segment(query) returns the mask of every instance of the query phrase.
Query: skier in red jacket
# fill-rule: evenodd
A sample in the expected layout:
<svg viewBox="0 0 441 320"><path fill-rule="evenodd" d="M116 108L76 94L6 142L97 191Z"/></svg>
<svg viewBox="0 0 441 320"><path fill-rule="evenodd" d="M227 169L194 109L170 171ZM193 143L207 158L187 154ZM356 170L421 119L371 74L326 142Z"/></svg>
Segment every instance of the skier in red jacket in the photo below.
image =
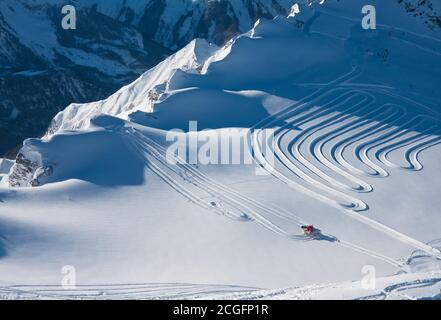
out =
<svg viewBox="0 0 441 320"><path fill-rule="evenodd" d="M305 234L306 235L312 235L314 231L314 229L313 225L305 225L301 227L303 230Z"/></svg>

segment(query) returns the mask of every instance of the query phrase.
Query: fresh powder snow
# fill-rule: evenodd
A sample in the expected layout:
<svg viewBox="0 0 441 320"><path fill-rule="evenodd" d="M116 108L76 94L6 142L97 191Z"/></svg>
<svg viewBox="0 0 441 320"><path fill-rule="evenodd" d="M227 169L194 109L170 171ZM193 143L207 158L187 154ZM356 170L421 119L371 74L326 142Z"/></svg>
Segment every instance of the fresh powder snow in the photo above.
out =
<svg viewBox="0 0 441 320"><path fill-rule="evenodd" d="M253 28L220 47L198 38L103 101L71 105L56 115L44 137L25 140L15 162L0 161L0 298L39 299L140 299L429 299L441 298L441 198L441 117L439 79L441 68L441 28L431 28L423 18L410 16L397 1L375 2L378 17L377 30L361 29L361 8L366 1L335 1L299 2L291 16L257 20ZM241 160L250 155L251 163L224 164L215 162L223 156L210 149L210 163L191 163L190 156L207 150L207 140L217 148L220 137L237 138L247 132L238 155ZM76 288L62 288L65 270L75 270ZM304 235L303 225L314 225L313 236ZM112 15L120 4L106 7ZM367 273L373 275L374 284L365 281ZM134 10L144 2L130 1ZM180 155L169 150L184 150Z"/></svg>

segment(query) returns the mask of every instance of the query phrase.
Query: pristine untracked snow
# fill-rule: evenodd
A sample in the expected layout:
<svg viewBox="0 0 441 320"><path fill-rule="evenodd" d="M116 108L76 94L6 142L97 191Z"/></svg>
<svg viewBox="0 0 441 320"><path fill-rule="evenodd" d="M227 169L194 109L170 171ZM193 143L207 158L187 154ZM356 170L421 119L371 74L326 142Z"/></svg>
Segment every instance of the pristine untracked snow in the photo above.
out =
<svg viewBox="0 0 441 320"><path fill-rule="evenodd" d="M441 67L439 30L423 29L422 22L376 4L398 18L396 26L383 20L377 31L361 30L358 9L362 1L353 1L349 6L330 1L321 6L302 7L294 17L259 21L251 31L218 48L198 39L104 101L71 105L57 115L44 139L27 139L11 171L3 177L0 192L0 297L23 298L325 298L439 298L440 291L441 183L440 94L437 83ZM196 144L184 145L186 156L204 148L206 141L216 141L223 135L234 137L247 128L248 145L239 151L241 158L251 154L252 164L194 164L169 151L175 141L170 139L170 129L181 144L196 135L188 121L196 121L200 136ZM74 266L78 289L62 290L63 266ZM364 288L365 267L375 268L376 288ZM317 230L313 238L303 236L300 226L313 223ZM13 184L37 188L10 188ZM414 31L401 31L415 25Z"/></svg>

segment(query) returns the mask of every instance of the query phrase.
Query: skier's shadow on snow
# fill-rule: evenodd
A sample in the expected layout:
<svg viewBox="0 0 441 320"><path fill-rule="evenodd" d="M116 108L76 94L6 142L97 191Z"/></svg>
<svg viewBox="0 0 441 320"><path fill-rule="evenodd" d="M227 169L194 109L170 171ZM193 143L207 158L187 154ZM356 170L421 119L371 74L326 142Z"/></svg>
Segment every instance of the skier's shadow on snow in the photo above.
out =
<svg viewBox="0 0 441 320"><path fill-rule="evenodd" d="M335 237L330 235L323 234L320 229L316 228L315 227L313 236L314 240L323 241L333 242L337 242L339 240Z"/></svg>

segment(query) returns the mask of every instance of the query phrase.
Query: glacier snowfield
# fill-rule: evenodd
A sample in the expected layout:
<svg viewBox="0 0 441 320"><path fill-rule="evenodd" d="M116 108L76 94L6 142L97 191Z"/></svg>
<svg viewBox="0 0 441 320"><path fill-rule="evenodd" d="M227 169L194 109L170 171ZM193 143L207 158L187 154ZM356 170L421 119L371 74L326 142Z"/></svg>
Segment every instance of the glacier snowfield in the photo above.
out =
<svg viewBox="0 0 441 320"><path fill-rule="evenodd" d="M342 4L336 1L303 6L295 17L258 21L252 30L219 47L198 38L105 100L84 104L71 104L56 116L43 139L26 139L15 164L5 160L0 165L0 299L387 299L440 299L441 289L441 93L438 86L441 73L441 29L432 29L391 3L376 3L379 19L378 30L361 30L359 9L363 0ZM251 156L252 164L194 164L169 151L174 142L167 138L174 129L180 141L189 141L196 133L200 138L197 143L182 146L188 154L204 148L204 140L217 142L220 135L236 135L239 129L247 129L247 147L241 149L240 157ZM77 288L63 288L63 266L74 267ZM317 229L313 237L305 237L300 226L312 223ZM365 288L366 270L374 270L375 287ZM189 130L189 121L197 121L198 132Z"/></svg>

